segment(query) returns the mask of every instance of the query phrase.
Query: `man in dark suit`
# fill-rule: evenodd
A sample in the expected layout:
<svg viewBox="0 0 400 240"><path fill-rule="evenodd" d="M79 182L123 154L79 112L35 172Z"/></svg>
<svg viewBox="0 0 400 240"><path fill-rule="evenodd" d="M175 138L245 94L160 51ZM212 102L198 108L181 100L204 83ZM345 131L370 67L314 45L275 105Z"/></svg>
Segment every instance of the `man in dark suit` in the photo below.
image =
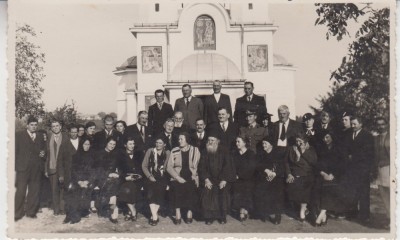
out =
<svg viewBox="0 0 400 240"><path fill-rule="evenodd" d="M180 111L183 113L184 123L191 129L195 129L195 122L198 118L202 118L203 116L203 104L201 99L194 97L191 95L192 91L191 86L188 84L183 84L182 89L183 97L176 100L174 108L174 111Z"/></svg>
<svg viewBox="0 0 400 240"><path fill-rule="evenodd" d="M61 132L62 126L61 120L53 119L51 121L51 132L48 138L47 145L47 155L45 169L45 175L49 178L51 187L53 207L54 215L65 214L63 193L64 185L65 173L64 164L68 156L67 149L69 142L69 138L66 134Z"/></svg>
<svg viewBox="0 0 400 240"><path fill-rule="evenodd" d="M156 103L155 103L149 107L148 114L149 122L148 120L148 125L153 132L152 135L155 136L162 132L163 130L163 124L165 123L166 119L171 118L173 115L173 110L171 105L167 103L164 102L164 91L160 89L159 89L155 91L155 95Z"/></svg>
<svg viewBox="0 0 400 240"><path fill-rule="evenodd" d="M135 151L140 152L141 156L145 157L144 156L145 152L153 143L152 136L152 130L147 127L146 125L148 121L148 113L145 111L140 111L138 114L138 120L136 124L131 125L127 127L126 131L126 135L127 137L131 137L134 139L135 145Z"/></svg>
<svg viewBox="0 0 400 240"><path fill-rule="evenodd" d="M31 218L36 218L36 214L39 208L39 197L41 176L45 153L45 142L42 134L37 134L37 130L38 120L32 116L28 118L27 125L27 129L16 133L15 144L15 165L16 177L15 188L16 186L14 216L15 222L22 218L25 214ZM26 208L25 205L25 198L26 200Z"/></svg>
<svg viewBox="0 0 400 240"><path fill-rule="evenodd" d="M271 134L272 144L277 147L285 149L290 146L295 144L295 137L298 133L303 132L302 126L299 122L289 119L290 112L288 107L285 105L281 105L278 109L278 113L279 121L273 123Z"/></svg>
<svg viewBox="0 0 400 240"><path fill-rule="evenodd" d="M192 145L199 148L200 152L201 152L206 149L205 148L207 143L207 136L205 130L206 127L205 122L203 119L198 119L196 122L196 128L195 132L194 130L190 133L191 141L191 145Z"/></svg>
<svg viewBox="0 0 400 240"><path fill-rule="evenodd" d="M244 87L244 89L245 95L241 97L236 99L236 102L234 116L234 120L240 127L247 126L246 113L247 110L255 111L259 117L267 113L266 103L264 97L259 96L254 94L253 92L254 88L254 86L252 82L245 82ZM262 123L261 118L256 122L261 125Z"/></svg>
<svg viewBox="0 0 400 240"><path fill-rule="evenodd" d="M113 137L118 140L118 139L122 139L122 137L121 133L115 130L114 127L114 119L115 118L110 115L106 115L103 120L104 124L104 129L94 134L94 147L96 150L100 150L105 148L106 146L106 141L108 137ZM120 145L119 141L118 143L117 141L117 146Z"/></svg>
<svg viewBox="0 0 400 240"><path fill-rule="evenodd" d="M206 122L207 125L212 124L210 123L218 122L218 109L222 107L226 108L231 117L232 115L232 110L231 105L230 98L228 95L221 93L221 89L222 87L220 81L216 80L213 84L213 89L214 93L210 95L205 98L204 109L204 118ZM231 120L233 119L228 119Z"/></svg>
<svg viewBox="0 0 400 240"><path fill-rule="evenodd" d="M304 131L309 139L309 144L313 147L314 147L317 152L318 153L320 149L318 145L318 149L317 146L316 132L314 128L315 117L310 113L305 113L307 114L304 114L302 119L304 124L303 127Z"/></svg>
<svg viewBox="0 0 400 240"><path fill-rule="evenodd" d="M353 214L358 213L358 218L362 223L366 223L369 221L370 213L370 176L374 161L374 143L372 135L370 133L363 129L363 122L361 118L357 116L353 116L351 119L351 125L353 130L353 134L351 134L346 142L348 145L348 161L346 165L352 190L355 195L352 207L353 207Z"/></svg>
<svg viewBox="0 0 400 240"><path fill-rule="evenodd" d="M166 144L166 149L170 151L174 148L179 146L179 144L178 135L177 135L173 132L174 128L174 120L170 118L166 120L164 124L164 130L160 134L156 136L155 140L157 140L159 138L163 139L163 140Z"/></svg>
<svg viewBox="0 0 400 240"><path fill-rule="evenodd" d="M218 111L218 118L219 122L211 124L208 128L207 126L207 131L212 131L219 135L220 137L221 145L223 145L226 149L231 150L235 149L236 148L235 144L236 138L237 137L239 132L239 128L237 124L234 122L230 122L229 119L230 115L227 110L226 108L220 108Z"/></svg>

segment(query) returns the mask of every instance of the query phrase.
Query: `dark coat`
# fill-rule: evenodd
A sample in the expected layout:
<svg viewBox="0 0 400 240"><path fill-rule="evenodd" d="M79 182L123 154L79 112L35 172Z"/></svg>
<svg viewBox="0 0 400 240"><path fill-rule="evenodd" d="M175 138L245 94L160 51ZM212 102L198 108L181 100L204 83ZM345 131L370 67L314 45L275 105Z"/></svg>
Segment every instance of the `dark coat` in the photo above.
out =
<svg viewBox="0 0 400 240"><path fill-rule="evenodd" d="M35 141L33 141L27 131L28 130L24 130L16 133L15 144L15 171L26 171L32 168L42 168L45 159L40 157L39 158L40 151L46 151L46 145L42 134L36 131L36 136Z"/></svg>
<svg viewBox="0 0 400 240"><path fill-rule="evenodd" d="M228 95L224 94L221 93L219 101L217 103L213 93L205 98L204 107L204 116L205 122L207 125L215 122L218 122L218 110L221 106L222 107L226 108L228 113L231 115L230 120L232 120L232 109L231 105L230 98Z"/></svg>
<svg viewBox="0 0 400 240"><path fill-rule="evenodd" d="M197 136L197 131L193 130L190 133L191 146L192 145L196 147L200 150L200 152L206 148L207 140L207 134L205 130L203 133L204 134L202 139L199 139L198 134Z"/></svg>
<svg viewBox="0 0 400 240"><path fill-rule="evenodd" d="M297 133L303 132L303 129L301 123L298 122L291 119L289 119L289 125L286 130L286 135L288 146L293 145L295 142L295 137ZM277 146L278 141L279 137L279 121L272 123L271 134L272 144L273 146Z"/></svg>
<svg viewBox="0 0 400 240"><path fill-rule="evenodd" d="M68 142L65 151L65 156L63 165L64 171L64 180L65 186L68 186L71 180L72 164L73 156L77 153L77 149L75 149L70 140L70 138L67 139L69 140ZM80 144L80 142L78 142L78 147Z"/></svg>
<svg viewBox="0 0 400 240"><path fill-rule="evenodd" d="M149 118L148 125L151 130L152 128L152 135L155 136L162 132L163 130L163 124L165 123L166 119L173 117L174 112L173 111L172 105L164 102L162 106L161 111L158 107L157 103L154 104L149 107L148 114L148 120Z"/></svg>
<svg viewBox="0 0 400 240"><path fill-rule="evenodd" d="M159 138L164 139L162 140L166 143L166 147L165 149L170 151L174 148L179 146L179 142L178 135L177 135L174 133L171 134L171 143L169 143L169 139L168 138L165 134L165 132L161 132L155 139ZM153 144L154 146L154 143Z"/></svg>
<svg viewBox="0 0 400 240"><path fill-rule="evenodd" d="M106 146L106 140L108 137L105 131L106 130L103 130L96 133L95 132L94 139L94 147L96 150L100 150L105 148ZM111 135L113 137L117 140L117 146L121 145L120 144L118 139L122 139L122 134L114 129L113 128Z"/></svg>
<svg viewBox="0 0 400 240"><path fill-rule="evenodd" d="M204 109L203 104L201 99L192 96L190 103L189 101L189 106L186 105L184 98L180 98L176 100L174 108L174 111L181 111L183 114L184 119L184 123L191 129L195 129L195 121L200 118L203 118L203 113Z"/></svg>
<svg viewBox="0 0 400 240"><path fill-rule="evenodd" d="M353 176L356 175L362 175L364 176L369 174L374 164L374 141L372 135L363 129L359 133L353 141L353 134L349 134L346 142L348 147L347 150L348 156L350 156L347 165L346 163L346 168L351 172Z"/></svg>
<svg viewBox="0 0 400 240"><path fill-rule="evenodd" d="M144 126L145 137L143 139L139 130L136 123L127 127L126 131L125 129L126 135L127 137L131 137L134 139L135 143L135 151L141 151L143 157L146 150L151 147L152 143L153 143L152 134L151 130L146 126Z"/></svg>
<svg viewBox="0 0 400 240"><path fill-rule="evenodd" d="M94 151L92 150L87 151L89 152L84 152L82 149L81 151L77 151L72 158L71 167L71 178L70 182L74 185L77 186L78 181L89 181L90 185L94 183L93 182L95 178L95 176L92 171L92 167L93 163L95 160Z"/></svg>
<svg viewBox="0 0 400 240"><path fill-rule="evenodd" d="M257 116L261 116L267 113L266 103L265 98L254 94L253 95L252 99L249 103L246 95L236 99L236 102L234 116L235 121L240 127L245 126L247 126L246 115L246 111L248 110L255 111L259 114ZM262 124L261 117L259 117L258 117L257 121L260 124Z"/></svg>
<svg viewBox="0 0 400 240"><path fill-rule="evenodd" d="M65 174L65 170L69 171L68 170L67 167L63 165L66 163L68 164L68 160L69 162L70 160L69 143L70 145L69 136L65 133L61 133L62 135L61 146L60 144L59 151L57 157L56 172L58 176L64 178ZM52 133L48 135L47 140L47 155L45 167L45 172L49 174L50 168L50 145L51 137Z"/></svg>
<svg viewBox="0 0 400 240"><path fill-rule="evenodd" d="M237 138L239 132L239 128L237 124L233 122L229 122L228 127L225 132L223 130L219 122L207 126L207 130L208 132L213 131L217 133L220 137L221 145L222 145L227 148L227 149L232 150L236 148L235 144L236 136Z"/></svg>
<svg viewBox="0 0 400 240"><path fill-rule="evenodd" d="M209 179L213 184L218 185L221 181L232 182L236 181L236 174L233 163L232 158L227 149L221 146L219 146L217 151L214 156L207 153L205 149L201 154L201 158L199 164L199 172L200 184L203 186L205 179Z"/></svg>

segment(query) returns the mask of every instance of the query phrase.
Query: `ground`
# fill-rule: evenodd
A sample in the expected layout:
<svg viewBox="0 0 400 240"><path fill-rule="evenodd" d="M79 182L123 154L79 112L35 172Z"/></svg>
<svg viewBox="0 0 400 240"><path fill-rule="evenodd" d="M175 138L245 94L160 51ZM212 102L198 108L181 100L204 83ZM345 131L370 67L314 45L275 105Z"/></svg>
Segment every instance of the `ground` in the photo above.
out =
<svg viewBox="0 0 400 240"><path fill-rule="evenodd" d="M100 218L93 214L87 218L83 218L81 222L76 224L62 224L63 220L66 216L54 216L51 210L45 208L38 215L37 219L24 218L15 223L15 233L154 233L254 233L388 233L389 231L382 228L382 223L385 217L384 213L384 209L377 190L371 188L371 221L367 227L355 222L342 219L329 219L327 225L322 227L314 227L310 224L306 222L302 223L295 219L290 218L286 215L282 215L282 221L280 225L274 225L269 222L263 222L259 220L250 219L242 223L231 217L227 217L227 225L221 225L215 221L211 226L205 225L203 221L195 221L190 225L183 223L177 226L173 224L170 218L164 218L160 217L160 223L156 226L150 226L147 219L139 213L137 222L125 222L122 215L119 216L119 224L112 224L108 219Z"/></svg>

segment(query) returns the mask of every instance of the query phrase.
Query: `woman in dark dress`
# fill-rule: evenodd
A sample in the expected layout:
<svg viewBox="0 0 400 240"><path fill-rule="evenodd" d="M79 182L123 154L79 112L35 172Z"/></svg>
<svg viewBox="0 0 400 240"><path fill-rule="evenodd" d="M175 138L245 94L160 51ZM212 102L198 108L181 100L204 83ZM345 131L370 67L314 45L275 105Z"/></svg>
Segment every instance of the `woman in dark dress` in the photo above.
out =
<svg viewBox="0 0 400 240"><path fill-rule="evenodd" d="M112 223L117 223L118 212L117 203L117 198L116 198L118 191L120 182L119 179L117 159L117 152L115 151L116 143L116 139L113 137L108 137L106 140L106 147L96 153L95 159L93 163L93 167L95 179L94 184L94 191L97 191L95 203L99 216L109 218Z"/></svg>
<svg viewBox="0 0 400 240"><path fill-rule="evenodd" d="M145 186L152 216L149 221L149 224L153 226L157 225L159 221L158 218L158 212L159 208L165 204L166 194L166 190L168 186L168 175L166 171L167 167L167 161L170 155L170 151L165 149L166 145L163 138L157 138L155 142L155 148L148 149L146 153L142 164L142 168L143 172L146 177L145 182Z"/></svg>
<svg viewBox="0 0 400 240"><path fill-rule="evenodd" d="M284 156L278 156L286 153L282 152L276 151L271 144L269 139L265 138L262 142L263 150L257 154L258 161L256 169L256 178L255 197L254 201L257 212L261 215L262 219L265 219L269 216L270 221L275 224L280 224L281 220L281 214L284 208L285 192L285 163L280 160L285 159Z"/></svg>
<svg viewBox="0 0 400 240"><path fill-rule="evenodd" d="M249 212L253 207L253 192L255 184L255 173L257 162L255 153L248 149L249 145L249 139L240 136L236 138L236 142L237 150L233 154L233 160L235 168L236 174L236 180L233 184L233 201L232 205L233 209L239 210L240 214L240 221L245 221L248 217Z"/></svg>
<svg viewBox="0 0 400 240"><path fill-rule="evenodd" d="M304 222L307 214L307 205L310 201L311 193L312 187L313 189L315 167L317 162L317 156L315 151L313 147L308 144L308 136L304 133L300 133L296 135L296 145L289 148L288 153L287 159L286 170L287 177L286 182L288 183L287 187L288 195L289 200L296 204L300 204L300 211L299 218L301 222Z"/></svg>
<svg viewBox="0 0 400 240"><path fill-rule="evenodd" d="M91 143L90 139L82 138L79 144L77 152L73 156L71 164L71 179L70 184L67 189L67 194L65 194L66 200L66 217L63 223L70 223L72 224L80 222L81 218L86 216L89 214L89 210L91 193L91 187L93 183L93 180L91 172L91 166L94 160L94 154L91 148Z"/></svg>
<svg viewBox="0 0 400 240"><path fill-rule="evenodd" d="M134 151L135 147L135 143L133 137L126 137L124 141L125 150L120 151L118 154L118 158L120 169L120 175L122 184L119 189L118 197L118 201L122 203L127 205L128 211L125 215L125 221L137 221L137 212L135 206L135 204L141 200L141 189L143 186L143 176L140 152L138 151Z"/></svg>
<svg viewBox="0 0 400 240"><path fill-rule="evenodd" d="M127 125L125 121L120 120L115 123L114 128L122 135L118 135L117 144L117 148L121 149L125 149L124 142L126 140L124 140L127 136L125 131L127 127Z"/></svg>
<svg viewBox="0 0 400 240"><path fill-rule="evenodd" d="M322 140L324 144L321 149L317 166L317 170L319 177L317 182L320 186L321 191L320 194L320 212L316 220L316 226L320 226L327 223L327 210L337 213L342 214L346 211L347 203L346 204L345 179L345 157L346 155L335 141L334 135L331 131L325 130L321 133Z"/></svg>
<svg viewBox="0 0 400 240"><path fill-rule="evenodd" d="M181 209L186 209L187 213L185 221L188 224L192 223L192 211L198 208L198 194L197 189L199 185L198 169L198 165L200 158L200 153L198 149L188 143L189 138L189 134L185 132L179 134L179 147L172 149L167 165L167 171L171 176L172 198L172 204L176 210L176 217L174 223L178 225L181 224Z"/></svg>

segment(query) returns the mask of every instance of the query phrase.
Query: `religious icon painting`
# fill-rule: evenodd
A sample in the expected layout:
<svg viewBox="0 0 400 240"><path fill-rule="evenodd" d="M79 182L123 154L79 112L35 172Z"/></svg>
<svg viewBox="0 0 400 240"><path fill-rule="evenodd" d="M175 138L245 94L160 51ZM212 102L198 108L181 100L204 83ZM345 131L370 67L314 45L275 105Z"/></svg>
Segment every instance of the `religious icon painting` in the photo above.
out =
<svg viewBox="0 0 400 240"><path fill-rule="evenodd" d="M215 25L214 20L210 17L206 15L202 15L197 18L194 25L194 49L197 50L215 50L216 48L216 40Z"/></svg>
<svg viewBox="0 0 400 240"><path fill-rule="evenodd" d="M264 72L268 71L268 57L267 59L268 53L268 46L266 45L248 45L247 53L248 59L248 71L251 72Z"/></svg>
<svg viewBox="0 0 400 240"><path fill-rule="evenodd" d="M162 51L162 47L160 46L143 46L142 49L142 72L145 73L161 73L163 72Z"/></svg>

